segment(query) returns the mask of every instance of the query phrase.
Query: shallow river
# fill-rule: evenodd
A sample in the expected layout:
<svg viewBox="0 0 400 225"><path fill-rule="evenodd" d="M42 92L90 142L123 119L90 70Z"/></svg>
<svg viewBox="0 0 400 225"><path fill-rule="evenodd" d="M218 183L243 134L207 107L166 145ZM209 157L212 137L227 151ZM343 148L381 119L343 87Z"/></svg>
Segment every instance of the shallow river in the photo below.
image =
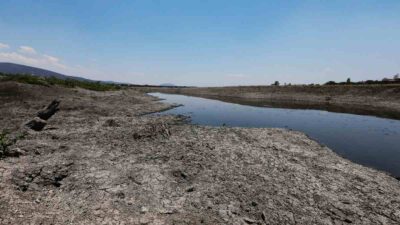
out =
<svg viewBox="0 0 400 225"><path fill-rule="evenodd" d="M380 118L369 116L330 112L318 110L289 109L277 108L260 107L236 104L190 96L155 93L150 94L161 98L163 102L182 104L183 106L159 113L162 114L178 114L190 116L192 124L219 126L224 125L234 127L253 127L286 128L303 132L307 134L318 142L327 146L340 155L357 163L385 171L397 177L400 177L400 120L396 120Z"/></svg>

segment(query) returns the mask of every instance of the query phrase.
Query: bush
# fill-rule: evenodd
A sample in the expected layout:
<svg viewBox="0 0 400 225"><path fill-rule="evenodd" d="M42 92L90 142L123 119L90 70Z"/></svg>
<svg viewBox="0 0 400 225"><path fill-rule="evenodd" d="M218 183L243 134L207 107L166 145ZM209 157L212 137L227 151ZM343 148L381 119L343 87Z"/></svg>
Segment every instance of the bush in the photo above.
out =
<svg viewBox="0 0 400 225"><path fill-rule="evenodd" d="M0 158L2 158L8 155L9 149L9 147L15 143L15 141L11 140L8 136L9 133L5 131L2 131L0 134Z"/></svg>
<svg viewBox="0 0 400 225"><path fill-rule="evenodd" d="M326 85L335 85L337 83L334 81L328 81L328 82L324 84Z"/></svg>
<svg viewBox="0 0 400 225"><path fill-rule="evenodd" d="M22 139L25 138L26 133L18 133L12 138L10 137L10 133L4 130L0 132L0 159L9 156L18 156L19 154L19 152L10 150L10 146L14 145L17 141Z"/></svg>

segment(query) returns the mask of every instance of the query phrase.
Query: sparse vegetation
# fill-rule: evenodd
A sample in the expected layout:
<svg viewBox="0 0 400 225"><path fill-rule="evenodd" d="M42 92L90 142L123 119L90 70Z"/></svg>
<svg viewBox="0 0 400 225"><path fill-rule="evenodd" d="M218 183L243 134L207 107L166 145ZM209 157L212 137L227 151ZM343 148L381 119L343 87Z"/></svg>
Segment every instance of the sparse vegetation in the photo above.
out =
<svg viewBox="0 0 400 225"><path fill-rule="evenodd" d="M8 156L9 148L9 147L15 143L16 141L16 139L13 140L8 137L9 133L6 131L1 131L0 134L0 158L4 158L7 154Z"/></svg>
<svg viewBox="0 0 400 225"><path fill-rule="evenodd" d="M18 152L12 151L10 148L10 146L14 145L17 141L22 139L26 136L25 135L24 133L18 133L14 135L13 134L13 138L8 131L4 130L0 132L0 159L9 156L17 156L18 154Z"/></svg>
<svg viewBox="0 0 400 225"><path fill-rule="evenodd" d="M0 81L13 81L30 84L48 86L53 85L57 85L70 88L78 87L90 90L99 91L106 91L117 90L121 89L121 86L117 84L112 84L99 82L86 81L82 80L68 79L64 80L53 77L45 77L35 76L24 74L6 74L0 73Z"/></svg>
<svg viewBox="0 0 400 225"><path fill-rule="evenodd" d="M324 84L326 85L336 85L336 82L334 81L329 81Z"/></svg>
<svg viewBox="0 0 400 225"><path fill-rule="evenodd" d="M400 80L368 80L364 81L352 82L350 78L349 78L344 82L327 81L324 85L358 85L356 86L365 85L398 85L400 84Z"/></svg>
<svg viewBox="0 0 400 225"><path fill-rule="evenodd" d="M7 133L5 132L1 132L0 135L0 158L4 157L5 153L10 145L8 140L7 137Z"/></svg>

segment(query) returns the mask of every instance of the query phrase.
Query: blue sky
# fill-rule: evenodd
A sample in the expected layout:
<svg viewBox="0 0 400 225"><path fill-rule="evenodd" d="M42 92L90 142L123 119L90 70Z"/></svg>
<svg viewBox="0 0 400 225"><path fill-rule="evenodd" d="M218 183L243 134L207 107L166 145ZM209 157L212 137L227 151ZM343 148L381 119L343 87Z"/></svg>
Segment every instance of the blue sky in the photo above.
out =
<svg viewBox="0 0 400 225"><path fill-rule="evenodd" d="M0 0L0 61L8 61L46 68L71 75L77 75L93 79L108 80L145 84L173 83L180 85L214 86L231 85L269 84L278 79L282 83L323 83L329 80L342 81L350 77L354 80L379 79L400 72L400 1L371 1L367 0L319 1L215 0L161 0L123 1L99 0L95 1L61 0L56 1L26 0Z"/></svg>

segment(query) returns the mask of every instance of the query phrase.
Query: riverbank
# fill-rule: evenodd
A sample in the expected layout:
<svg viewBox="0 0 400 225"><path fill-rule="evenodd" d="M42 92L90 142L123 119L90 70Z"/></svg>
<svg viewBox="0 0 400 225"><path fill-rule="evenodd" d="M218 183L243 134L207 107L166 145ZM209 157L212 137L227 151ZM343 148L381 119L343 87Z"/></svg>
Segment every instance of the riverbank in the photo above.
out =
<svg viewBox="0 0 400 225"><path fill-rule="evenodd" d="M321 110L288 109L282 108L260 107L231 103L205 98L173 94L153 93L149 93L149 95L160 98L165 104L179 104L183 105L157 114L176 115L189 115L191 124L216 127L220 126L254 128L283 128L302 132L318 142L327 146L342 157L362 165L384 171L395 177L400 177L400 163L399 165L400 154L398 144L400 137L400 120L396 120L371 116L329 112Z"/></svg>
<svg viewBox="0 0 400 225"><path fill-rule="evenodd" d="M140 88L146 92L156 92L176 94L182 94L192 96L201 97L241 104L259 106L264 106L282 108L316 109L337 112L341 112L366 115L372 115L389 118L400 119L400 85L337 85L317 86L297 85L295 86L249 86L227 87L195 88Z"/></svg>
<svg viewBox="0 0 400 225"><path fill-rule="evenodd" d="M355 164L338 156L329 149L311 140L304 134L284 129L210 127L188 125L182 118L171 116L155 116L148 113L165 110L171 106L160 102L155 98L141 93L134 89L106 92L97 92L80 89L69 89L52 86L47 87L7 82L0 84L0 124L13 134L25 131L25 137L9 148L19 153L20 157L7 157L0 160L0 224L190 224L347 224L398 224L400 220L400 182L384 173ZM41 109L55 98L61 100L60 109L48 122L44 130L37 132L21 128L21 124L29 120Z"/></svg>

